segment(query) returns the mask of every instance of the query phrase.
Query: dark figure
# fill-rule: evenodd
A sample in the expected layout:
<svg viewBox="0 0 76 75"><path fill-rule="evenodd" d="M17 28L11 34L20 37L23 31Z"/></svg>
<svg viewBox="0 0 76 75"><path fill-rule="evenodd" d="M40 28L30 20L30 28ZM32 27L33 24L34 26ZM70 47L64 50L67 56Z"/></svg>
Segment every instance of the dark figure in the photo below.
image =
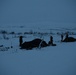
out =
<svg viewBox="0 0 76 75"><path fill-rule="evenodd" d="M57 45L53 43L53 38L54 37L50 36L50 41L48 42L48 46L52 45L50 46L55 46Z"/></svg>
<svg viewBox="0 0 76 75"><path fill-rule="evenodd" d="M21 46L23 42L22 37L21 35L19 38L19 46Z"/></svg>
<svg viewBox="0 0 76 75"><path fill-rule="evenodd" d="M61 34L61 43L63 40L63 34Z"/></svg>
<svg viewBox="0 0 76 75"><path fill-rule="evenodd" d="M21 44L21 49L28 49L26 50L32 49L37 47L41 47L39 48L48 46L48 44L43 40L36 38L38 39L35 39L31 41L25 42Z"/></svg>
<svg viewBox="0 0 76 75"><path fill-rule="evenodd" d="M67 37L69 38L65 38L62 42L75 42L76 40L76 39L72 37Z"/></svg>
<svg viewBox="0 0 76 75"><path fill-rule="evenodd" d="M46 47L51 45L52 46L56 46L56 44L53 44L53 37L51 35L50 40L48 44L42 39L37 38L31 41L26 42L22 43L23 41L22 40L22 36L19 37L20 43L21 50L22 49L28 49L26 50L32 49L37 47L38 48Z"/></svg>
<svg viewBox="0 0 76 75"><path fill-rule="evenodd" d="M68 37L68 33L66 33L66 37L65 38L62 42L75 42L76 40L76 38L72 37Z"/></svg>
<svg viewBox="0 0 76 75"><path fill-rule="evenodd" d="M50 36L50 40L48 44L51 45L53 45L53 38L54 37Z"/></svg>

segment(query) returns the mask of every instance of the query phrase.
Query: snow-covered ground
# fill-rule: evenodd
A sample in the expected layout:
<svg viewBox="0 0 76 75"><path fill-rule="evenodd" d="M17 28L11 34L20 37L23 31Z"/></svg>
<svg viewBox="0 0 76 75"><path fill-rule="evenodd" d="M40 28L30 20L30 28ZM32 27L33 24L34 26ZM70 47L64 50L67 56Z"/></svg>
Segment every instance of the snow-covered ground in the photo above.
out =
<svg viewBox="0 0 76 75"><path fill-rule="evenodd" d="M67 32L71 33L70 34L69 36L72 36L76 38L76 26L75 26L76 24L71 24L55 23L36 23L38 24L34 23L29 23L31 24L25 24L13 25L7 24L9 25L0 25L0 46L3 45L3 47L0 47L0 75L76 75L76 42L66 43L61 43L60 41L61 39L59 34ZM32 49L34 50L24 50L26 49L21 50L19 46L19 36L22 35L24 36L23 41L27 41L31 40L35 38L41 38L45 40L47 42L48 42L50 38L49 39L50 35L52 35L54 39L54 43L58 44L56 45L58 46L51 46L39 49L37 48ZM12 49L11 47L12 45ZM12 33L13 32L15 33ZM27 33L29 34L26 34Z"/></svg>

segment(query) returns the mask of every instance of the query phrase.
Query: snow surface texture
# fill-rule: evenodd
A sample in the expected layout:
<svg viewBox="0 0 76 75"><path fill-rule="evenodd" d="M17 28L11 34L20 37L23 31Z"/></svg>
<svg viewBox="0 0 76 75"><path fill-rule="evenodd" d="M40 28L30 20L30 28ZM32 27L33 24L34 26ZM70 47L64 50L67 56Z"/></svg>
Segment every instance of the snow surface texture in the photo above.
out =
<svg viewBox="0 0 76 75"><path fill-rule="evenodd" d="M63 26L59 27L59 24L57 25L58 27L55 28L53 24L53 27L52 24L47 25L47 27L43 23L44 27L45 28L41 28L42 25L35 26L35 24L32 24L32 28L30 24L29 24L27 28L26 25L17 26L17 27L13 25L9 25L3 26L0 27L0 43L1 41L0 46L4 45L2 46L4 47L0 47L0 75L76 75L76 42L66 43L61 43L60 40L61 40L60 35L62 33L69 32L70 35L68 36L72 36L76 38L76 26L74 24L70 25L64 25L64 28ZM50 38L49 38L51 34L54 38L54 43L58 44L56 45L58 46L51 46L39 49L40 48L35 48L32 50L28 50L22 49L24 50L18 49L20 48L19 45L19 36L22 35L24 36L23 41L28 41L38 37L38 38L42 38L47 42L48 42ZM11 35L11 32L15 32L13 33ZM27 32L25 35L24 32ZM10 32L9 30L10 28ZM30 34L27 34L28 33ZM41 34L38 34L39 33Z"/></svg>

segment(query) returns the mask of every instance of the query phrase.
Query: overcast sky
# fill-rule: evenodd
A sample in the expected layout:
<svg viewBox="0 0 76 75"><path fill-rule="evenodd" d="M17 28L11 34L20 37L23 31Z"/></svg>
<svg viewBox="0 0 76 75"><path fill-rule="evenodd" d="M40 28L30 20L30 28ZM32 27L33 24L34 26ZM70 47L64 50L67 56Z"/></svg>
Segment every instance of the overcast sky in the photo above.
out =
<svg viewBox="0 0 76 75"><path fill-rule="evenodd" d="M34 22L76 22L76 0L0 0L0 23L27 23L31 22L29 23Z"/></svg>

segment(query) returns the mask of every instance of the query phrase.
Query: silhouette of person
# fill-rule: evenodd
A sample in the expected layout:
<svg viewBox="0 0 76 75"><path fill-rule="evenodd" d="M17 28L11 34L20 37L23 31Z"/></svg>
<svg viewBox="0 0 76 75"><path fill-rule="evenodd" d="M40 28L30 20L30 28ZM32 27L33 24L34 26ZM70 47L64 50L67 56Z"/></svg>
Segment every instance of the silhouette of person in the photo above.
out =
<svg viewBox="0 0 76 75"><path fill-rule="evenodd" d="M50 40L48 44L51 45L53 45L53 38L54 37L50 36Z"/></svg>
<svg viewBox="0 0 76 75"><path fill-rule="evenodd" d="M19 39L19 46L21 46L23 41L22 38L22 36L20 36Z"/></svg>

